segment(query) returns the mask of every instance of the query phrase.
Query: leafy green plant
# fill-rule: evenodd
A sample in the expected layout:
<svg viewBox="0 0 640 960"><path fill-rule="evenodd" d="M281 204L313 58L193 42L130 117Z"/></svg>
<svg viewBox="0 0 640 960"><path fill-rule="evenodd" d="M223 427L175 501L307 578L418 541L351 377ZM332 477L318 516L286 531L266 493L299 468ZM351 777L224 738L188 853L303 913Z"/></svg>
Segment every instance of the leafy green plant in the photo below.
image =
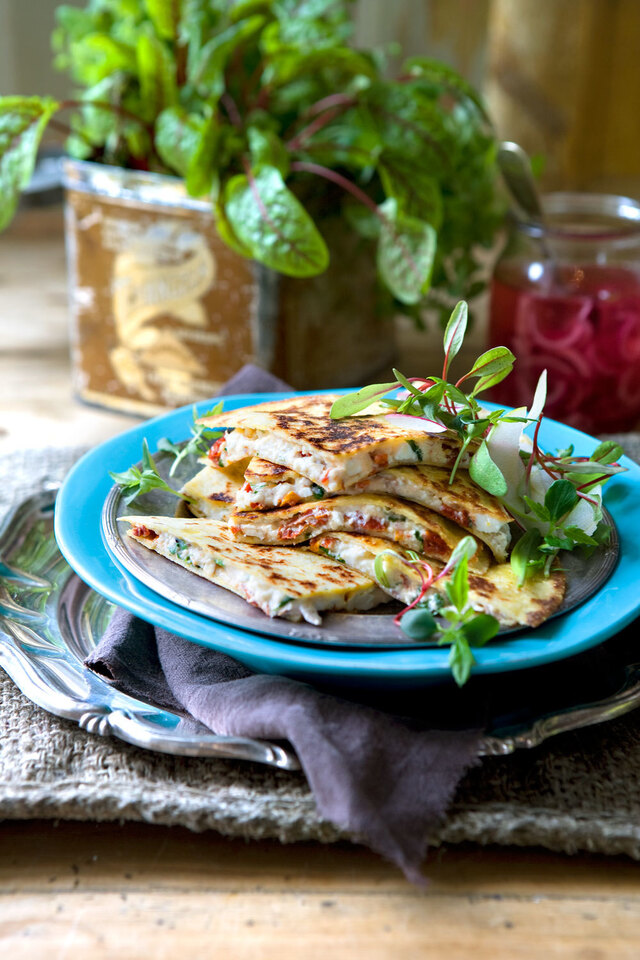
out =
<svg viewBox="0 0 640 960"><path fill-rule="evenodd" d="M210 196L219 235L235 251L290 276L307 277L324 272L330 258L322 231L324 217L336 214L366 239L376 242L379 276L405 311L417 313L431 284L468 298L478 291L476 249L491 243L501 215L495 193L495 139L490 121L475 91L454 70L435 60L412 57L395 80L386 79L381 55L350 47L350 0L88 0L84 8L59 6L54 41L57 66L69 72L79 91L76 99L61 102L33 97L0 97L0 229L11 220L20 192L30 178L41 136L48 123L67 125L67 149L71 157L182 176L191 196Z"/></svg>

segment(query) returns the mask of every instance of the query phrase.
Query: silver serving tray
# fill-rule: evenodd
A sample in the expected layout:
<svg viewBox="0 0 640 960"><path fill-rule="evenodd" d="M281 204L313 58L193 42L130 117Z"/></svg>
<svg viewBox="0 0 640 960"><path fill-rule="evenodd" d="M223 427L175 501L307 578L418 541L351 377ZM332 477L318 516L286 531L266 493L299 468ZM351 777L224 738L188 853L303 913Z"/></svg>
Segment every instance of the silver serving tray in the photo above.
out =
<svg viewBox="0 0 640 960"><path fill-rule="evenodd" d="M218 736L203 726L121 693L85 668L83 661L101 639L115 607L83 583L70 568L58 550L53 533L53 514L56 490L52 487L22 502L0 527L0 664L28 698L52 714L74 721L90 733L114 736L145 749L182 756L221 757L255 761L290 770L299 769L299 761L290 746L246 738ZM520 727L490 730L481 740L480 755L509 755L518 749L534 747L556 734L601 723L635 709L640 703L640 663L628 666L625 681L617 692L603 699L543 715Z"/></svg>
<svg viewBox="0 0 640 960"><path fill-rule="evenodd" d="M175 516L182 506L172 494L156 489L140 497L131 505L126 505L120 488L116 485L109 491L102 513L102 533L112 555L131 574L149 588L179 606L227 625L292 643L317 646L365 647L379 649L428 647L435 646L433 641L422 642L411 640L394 624L394 615L402 608L396 601L380 605L370 612L354 613L327 612L323 615L321 627L304 622L294 623L278 617L272 618L234 594L157 554L126 535L129 524L118 519L126 515ZM562 604L553 616L559 616L578 606L600 589L613 572L619 556L619 539L612 519L605 509L604 516L611 528L610 542L588 558L580 551L563 554L563 565L567 580L567 588ZM159 473L176 489L200 468L194 459L185 459L177 476L168 477L172 459L167 454L159 453L154 456ZM502 628L501 635L512 635L523 628Z"/></svg>

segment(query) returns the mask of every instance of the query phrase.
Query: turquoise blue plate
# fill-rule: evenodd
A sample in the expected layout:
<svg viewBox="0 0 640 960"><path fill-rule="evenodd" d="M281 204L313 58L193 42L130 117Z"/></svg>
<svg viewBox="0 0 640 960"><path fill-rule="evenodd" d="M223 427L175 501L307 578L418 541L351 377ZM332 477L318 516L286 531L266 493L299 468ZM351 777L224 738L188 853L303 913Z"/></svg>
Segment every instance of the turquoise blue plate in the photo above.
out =
<svg viewBox="0 0 640 960"><path fill-rule="evenodd" d="M66 479L56 502L55 533L61 552L80 578L104 597L152 623L201 644L228 653L255 670L320 682L393 686L426 683L449 677L446 649L428 648L374 651L298 645L222 625L176 605L145 587L111 558L100 534L102 507L112 484L108 471L123 471L140 459L143 437L153 451L162 437L168 436L175 442L188 437L193 413L189 406L143 423L89 451L75 466ZM620 534L620 559L608 582L583 605L532 630L523 631L510 639L497 640L476 652L475 674L490 674L542 665L580 653L618 632L640 613L640 467L626 457L622 461L629 471L615 477L607 484L605 502ZM587 435L555 421L544 421L540 443L550 451L574 444L576 455L587 455L598 442ZM248 394L225 398L226 410L281 397L287 394ZM205 411L211 404L203 403L200 409Z"/></svg>

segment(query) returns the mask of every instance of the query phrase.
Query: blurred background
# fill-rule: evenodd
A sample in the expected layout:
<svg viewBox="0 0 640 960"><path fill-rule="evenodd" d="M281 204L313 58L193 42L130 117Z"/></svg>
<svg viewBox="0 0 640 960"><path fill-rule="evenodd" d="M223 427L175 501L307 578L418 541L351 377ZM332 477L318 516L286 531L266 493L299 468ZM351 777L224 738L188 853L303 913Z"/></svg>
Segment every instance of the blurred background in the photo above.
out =
<svg viewBox="0 0 640 960"><path fill-rule="evenodd" d="M500 137L518 141L537 162L542 189L604 190L636 196L640 194L640 126L637 109L640 98L640 3L636 0L391 0L358 0L355 9L357 45L370 46L398 41L406 55L430 55L450 63L483 92ZM70 93L67 79L51 67L50 37L59 0L0 0L0 94L45 94L62 97Z"/></svg>
<svg viewBox="0 0 640 960"><path fill-rule="evenodd" d="M640 126L637 109L640 98L640 0L358 0L354 5L356 46L388 48L389 74L394 76L405 56L428 55L453 66L482 94L500 139L516 141L529 153L541 192L564 190L613 193L640 200ZM2 387L8 432L18 440L32 413L35 424L46 407L62 441L74 440L78 422L94 430L82 409L69 407L68 326L68 291L62 234L61 194L60 189L25 197L21 205L39 207L38 220L20 217L0 239L0 322L5 328L3 350L7 364ZM73 94L67 76L53 70L50 41L58 0L0 0L0 95L47 95L63 99ZM634 249L634 285L620 315L607 318L617 338L605 372L596 365L581 374L582 381L599 379L612 392L625 362L632 419L624 423L624 430L636 423L640 399L640 286ZM432 315L421 330L405 315L394 318L399 368L415 373L433 369L433 357L441 355L442 319ZM568 304L539 301L545 317L525 317L528 330L544 321L547 346L552 354L569 321L586 326L580 311L592 304L573 301ZM475 358L490 341L487 291L473 305L474 322L459 362ZM61 147L65 136L51 127L45 135L45 146ZM101 427L105 435L126 423L116 414ZM572 366L554 375L572 386L578 377ZM486 259L488 274L504 240L504 234ZM50 357L46 385L36 356ZM584 358L584 350L571 348L565 360ZM586 423L593 431L609 429L609 425ZM595 355L602 354L600 341L595 342ZM24 397L19 407L13 397ZM82 0L70 3L82 8Z"/></svg>

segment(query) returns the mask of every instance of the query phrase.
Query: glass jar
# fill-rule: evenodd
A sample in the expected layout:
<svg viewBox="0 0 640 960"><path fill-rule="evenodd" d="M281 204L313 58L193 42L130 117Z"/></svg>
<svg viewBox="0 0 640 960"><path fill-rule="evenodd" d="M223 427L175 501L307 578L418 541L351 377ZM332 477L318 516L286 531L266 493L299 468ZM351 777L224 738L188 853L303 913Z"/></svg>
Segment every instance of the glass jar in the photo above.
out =
<svg viewBox="0 0 640 960"><path fill-rule="evenodd" d="M493 390L491 400L511 406L530 405L538 378L545 368L548 372L548 398L544 413L593 434L631 430L640 423L640 203L611 194L553 193L544 197L545 227L516 221L504 251L496 265L492 281L489 328L491 345L505 344L517 357L512 374Z"/></svg>

